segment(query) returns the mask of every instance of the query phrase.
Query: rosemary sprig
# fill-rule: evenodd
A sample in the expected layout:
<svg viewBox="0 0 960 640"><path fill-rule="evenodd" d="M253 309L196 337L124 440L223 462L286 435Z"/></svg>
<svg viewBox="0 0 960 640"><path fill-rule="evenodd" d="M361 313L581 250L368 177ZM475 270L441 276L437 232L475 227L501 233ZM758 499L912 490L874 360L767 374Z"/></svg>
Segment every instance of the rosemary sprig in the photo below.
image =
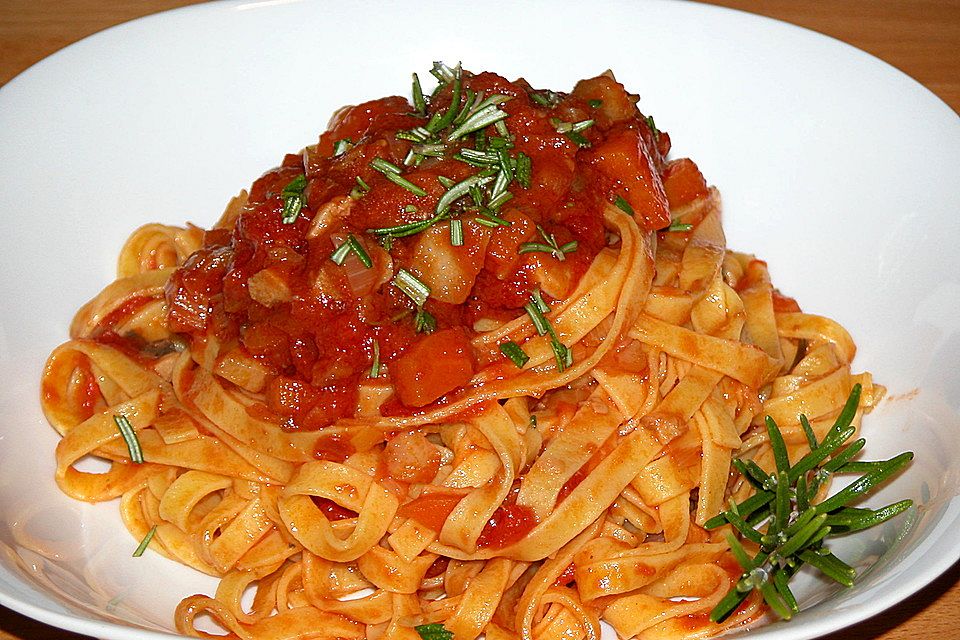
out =
<svg viewBox="0 0 960 640"><path fill-rule="evenodd" d="M284 204L281 216L283 224L291 224L296 221L306 201L304 194L307 185L307 181L304 175L299 175L290 182L282 189L281 194Z"/></svg>
<svg viewBox="0 0 960 640"><path fill-rule="evenodd" d="M525 364L529 361L529 358L519 345L512 341L507 341L499 345L499 348L502 353L511 360L516 367L522 369Z"/></svg>
<svg viewBox="0 0 960 640"><path fill-rule="evenodd" d="M419 186L400 176L402 169L382 158L376 157L370 164L372 168L379 172L392 182L413 193L418 196L426 196L426 191Z"/></svg>
<svg viewBox="0 0 960 640"><path fill-rule="evenodd" d="M368 378L379 378L381 369L380 352L380 348L378 339L373 341L372 349L373 353L371 367L368 374Z"/></svg>
<svg viewBox="0 0 960 640"><path fill-rule="evenodd" d="M738 505L731 500L729 509L706 522L705 527L711 530L729 523L739 535L759 547L757 554L751 557L736 537L728 535L732 553L743 570L740 580L711 612L711 621L720 622L727 618L754 589L758 590L773 612L787 621L799 610L788 583L804 563L812 565L826 576L846 586L853 584L857 572L823 546L828 538L875 526L903 512L912 505L912 500L903 500L878 509L853 508L846 505L867 495L903 468L914 457L912 452L903 453L888 460L876 462L854 462L850 459L863 448L863 439L846 444L856 431L851 425L859 404L861 386L856 383L836 420L822 441L818 443L806 417L801 415L800 421L810 447L810 452L791 466L780 428L770 416L764 420L777 468L768 474L751 460L734 460L733 465L755 489L755 493ZM861 477L834 495L817 504L811 503L821 485L836 473L862 473Z"/></svg>
<svg viewBox="0 0 960 640"><path fill-rule="evenodd" d="M145 535L133 553L131 557L141 557L147 549L157 530L158 526L154 525Z"/></svg>
<svg viewBox="0 0 960 640"><path fill-rule="evenodd" d="M558 244L554 235L546 232L538 223L537 230L545 242L526 242L519 245L518 249L518 253L522 254L534 252L542 252L550 254L559 261L565 260L565 255L576 250L578 245L578 241L571 241L566 243L562 246Z"/></svg>
<svg viewBox="0 0 960 640"><path fill-rule="evenodd" d="M419 306L416 311L414 318L414 325L416 333L422 333L429 334L436 330L437 322L434 316Z"/></svg>
<svg viewBox="0 0 960 640"><path fill-rule="evenodd" d="M135 430L127 417L121 413L113 416L114 421L118 428L127 446L132 464L142 464L144 460L140 443Z"/></svg>
<svg viewBox="0 0 960 640"><path fill-rule="evenodd" d="M367 268L372 268L372 260L363 247L353 234L348 234L347 239L336 248L330 257L335 264L342 266L350 253L354 253L363 266Z"/></svg>
<svg viewBox="0 0 960 640"><path fill-rule="evenodd" d="M441 623L433 623L431 624L419 625L414 627L414 628L421 638L423 640L452 640L453 636L453 633L445 628Z"/></svg>
<svg viewBox="0 0 960 640"><path fill-rule="evenodd" d="M561 342L554 328L545 315L550 312L550 308L543 299L539 289L532 292L530 302L523 306L530 318L538 335L549 335L551 340L551 347L554 353L558 371L562 372L573 364L573 357L572 350Z"/></svg>

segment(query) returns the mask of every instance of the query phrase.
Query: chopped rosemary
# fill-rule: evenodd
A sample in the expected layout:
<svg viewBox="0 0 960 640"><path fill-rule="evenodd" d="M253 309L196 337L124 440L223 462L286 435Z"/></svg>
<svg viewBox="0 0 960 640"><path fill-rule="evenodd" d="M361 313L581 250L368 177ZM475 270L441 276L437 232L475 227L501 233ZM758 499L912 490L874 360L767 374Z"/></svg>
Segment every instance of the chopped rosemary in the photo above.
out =
<svg viewBox="0 0 960 640"><path fill-rule="evenodd" d="M670 225L662 230L669 232L686 232L692 230L693 226L692 224L673 221Z"/></svg>
<svg viewBox="0 0 960 640"><path fill-rule="evenodd" d="M414 628L420 636L422 640L453 640L453 632L448 630L440 623L434 623L430 624L420 625L414 627Z"/></svg>
<svg viewBox="0 0 960 640"><path fill-rule="evenodd" d="M496 124L508 117L508 113L499 109L497 105L510 100L510 96L495 94L483 102L466 117L464 121L447 136L447 141L454 141L470 133L483 129L492 124Z"/></svg>
<svg viewBox="0 0 960 640"><path fill-rule="evenodd" d="M415 331L418 333L424 333L429 334L436 330L437 325L435 317L420 306L419 306L416 311L414 318Z"/></svg>
<svg viewBox="0 0 960 640"><path fill-rule="evenodd" d="M522 369L529 360L529 358L519 345L512 341L507 341L499 345L499 348L502 353L511 360L516 367Z"/></svg>
<svg viewBox="0 0 960 640"><path fill-rule="evenodd" d="M552 108L558 104L560 100L559 94L553 91L547 90L539 92L534 92L529 95L532 101L541 106Z"/></svg>
<svg viewBox="0 0 960 640"><path fill-rule="evenodd" d="M430 288L411 273L405 269L400 268L392 281L393 284L412 300L417 307L422 307L425 303L430 293Z"/></svg>
<svg viewBox="0 0 960 640"><path fill-rule="evenodd" d="M368 376L370 378L379 378L381 369L379 341L374 339L372 347L373 354L371 366Z"/></svg>
<svg viewBox="0 0 960 640"><path fill-rule="evenodd" d="M508 201L514 197L511 192L503 190L490 200L488 201L487 206L490 210L496 212ZM500 219L505 226L509 226L510 222ZM503 175L502 173L498 175Z"/></svg>
<svg viewBox="0 0 960 640"><path fill-rule="evenodd" d="M148 547L157 530L157 525L154 525L146 534L133 553L131 557L141 557Z"/></svg>
<svg viewBox="0 0 960 640"><path fill-rule="evenodd" d="M440 62L435 62L430 72L440 83L429 99L425 98L417 75L413 74L413 103L417 115L426 117L434 99L444 90L450 89L450 102L446 109L434 111L425 125L398 132L395 137L412 142L403 162L404 166L418 166L428 157L451 157L479 169L478 173L458 182L439 175L438 180L446 190L438 200L433 219L369 231L382 237L401 237L421 232L445 217L454 218L462 212L473 211L479 214L477 221L485 226L501 226L511 224L497 215L498 210L514 196L508 189L515 180L524 188L529 188L532 180L532 162L522 151L513 156L508 151L514 148L513 139L505 123L510 114L501 108L512 96L501 94L488 94L465 87L464 73L460 64L452 68ZM371 165L389 179L418 195L425 195L424 190L401 177L401 168L378 158ZM462 223L451 223L451 245L462 246ZM573 135L591 125L591 120L569 125ZM541 97L549 103L559 99L558 93L546 92ZM492 125L496 130L496 135L488 135L486 129ZM469 196L473 204L457 202ZM360 197L364 193L355 189L352 197ZM463 141L473 139L473 148ZM456 205L460 211L449 212Z"/></svg>
<svg viewBox="0 0 960 640"><path fill-rule="evenodd" d="M622 196L618 195L614 203L614 205L629 215L633 216L635 213L632 207L626 199Z"/></svg>
<svg viewBox="0 0 960 640"><path fill-rule="evenodd" d="M484 167L496 166L499 162L499 158L497 153L492 151L479 151L475 149L463 148L453 158L476 167Z"/></svg>
<svg viewBox="0 0 960 640"><path fill-rule="evenodd" d="M444 212L426 220L402 224L394 226L375 229L367 229L369 233L379 236L391 238L399 238L417 234L432 226L446 217L446 213Z"/></svg>
<svg viewBox="0 0 960 640"><path fill-rule="evenodd" d="M412 94L414 110L417 115L425 116L427 107L418 75L413 72L412 77L413 82L412 87Z"/></svg>
<svg viewBox="0 0 960 640"><path fill-rule="evenodd" d="M545 314L549 312L550 308L543 299L540 290L536 288L531 295L531 300L534 305L541 314Z"/></svg>
<svg viewBox="0 0 960 640"><path fill-rule="evenodd" d="M344 138L335 142L333 150L333 157L337 157L342 155L351 149L354 145L350 138Z"/></svg>
<svg viewBox="0 0 960 640"><path fill-rule="evenodd" d="M307 185L307 181L304 175L299 175L286 185L281 192L284 204L281 216L283 224L291 224L296 221L302 209L305 204L304 191Z"/></svg>
<svg viewBox="0 0 960 640"><path fill-rule="evenodd" d="M532 167L531 158L522 152L517 154L515 175L517 180L524 189L529 189L531 185Z"/></svg>
<svg viewBox="0 0 960 640"><path fill-rule="evenodd" d="M652 116L646 116L645 120L655 140L659 139L659 131Z"/></svg>
<svg viewBox="0 0 960 640"><path fill-rule="evenodd" d="M454 79L455 71L441 61L435 61L430 72L441 84L441 87Z"/></svg>
<svg viewBox="0 0 960 640"><path fill-rule="evenodd" d="M445 213L453 203L461 197L469 193L472 186L482 186L494 180L494 177L497 172L494 168L489 168L461 181L450 185L447 191L438 201L436 208L437 214Z"/></svg>
<svg viewBox="0 0 960 640"><path fill-rule="evenodd" d="M542 252L550 254L558 260L562 262L565 258L565 254L570 253L576 250L578 245L577 241L570 241L559 247L554 235L548 233L538 224L537 229L544 241L543 243L539 242L526 242L519 245L518 252L522 254L534 252Z"/></svg>
<svg viewBox="0 0 960 640"><path fill-rule="evenodd" d="M370 187L360 176L356 176L356 180L357 186L354 187L349 194L351 198L355 199L359 199L365 195L370 191Z"/></svg>
<svg viewBox="0 0 960 640"><path fill-rule="evenodd" d="M463 246L464 242L464 235L462 221L458 218L450 219L450 242L452 246Z"/></svg>
<svg viewBox="0 0 960 640"><path fill-rule="evenodd" d="M478 213L480 217L476 218L475 221L485 226L493 228L500 226L512 226L511 222L498 216L492 211L485 209L481 209Z"/></svg>
<svg viewBox="0 0 960 640"><path fill-rule="evenodd" d="M430 131L423 127L416 127L409 130L404 130L398 131L395 135L396 138L420 143L425 142L431 139L433 135Z"/></svg>
<svg viewBox="0 0 960 640"><path fill-rule="evenodd" d="M550 121L558 133L578 133L585 130L594 125L594 120L590 119L574 123L565 122L555 118L551 118Z"/></svg>
<svg viewBox="0 0 960 640"><path fill-rule="evenodd" d="M581 133L577 131L571 131L564 134L569 139L580 147L589 147L590 143L588 139Z"/></svg>
<svg viewBox="0 0 960 640"><path fill-rule="evenodd" d="M143 464L144 460L140 443L133 427L129 420L125 415L117 414L113 418L127 446L131 461L136 464Z"/></svg>
<svg viewBox="0 0 960 640"><path fill-rule="evenodd" d="M418 196L424 196L428 193L424 189L401 176L402 169L391 163L379 157L370 162L370 166L379 172L392 182L404 188Z"/></svg>
<svg viewBox="0 0 960 640"><path fill-rule="evenodd" d="M861 385L856 383L836 420L820 444L803 415L800 420L811 450L794 464L790 464L785 442L776 421L767 415L765 424L774 456L776 470L768 474L751 460L735 460L734 467L755 487L755 493L739 504L730 501L730 508L705 523L705 528L712 529L729 523L744 538L759 546L758 554L751 557L736 537L728 535L732 553L744 571L741 578L711 612L711 621L720 622L727 618L754 589L758 590L771 609L782 618L788 620L798 612L797 602L787 583L805 562L813 566L826 576L846 586L853 584L857 572L830 552L823 544L827 538L875 526L903 512L912 505L912 500L903 500L875 510L849 507L848 503L869 494L912 460L913 452L907 452L884 461L866 463L849 461L863 446L862 439L844 446L856 431L851 425L859 404ZM819 504L811 504L820 487L834 473L864 473L859 479Z"/></svg>
<svg viewBox="0 0 960 640"><path fill-rule="evenodd" d="M452 81L453 85L451 99L451 104L441 117L436 113L426 126L426 128L429 132L434 133L441 131L448 127L453 122L457 115L459 110L461 98L462 69L459 63L454 70L450 71L452 75L449 80L444 81L448 84Z"/></svg>
<svg viewBox="0 0 960 640"><path fill-rule="evenodd" d="M531 301L524 306L539 336L549 335L551 339L551 345L557 364L558 371L562 372L573 363L572 352L569 348L562 344L550 322L546 319L545 314L549 312L550 308L543 299L539 290L535 290L531 295Z"/></svg>
<svg viewBox="0 0 960 640"><path fill-rule="evenodd" d="M343 265L346 259L351 252L355 254L364 267L368 268L372 268L372 261L369 255L353 234L349 234L346 240L337 247L331 255L331 260L338 265Z"/></svg>

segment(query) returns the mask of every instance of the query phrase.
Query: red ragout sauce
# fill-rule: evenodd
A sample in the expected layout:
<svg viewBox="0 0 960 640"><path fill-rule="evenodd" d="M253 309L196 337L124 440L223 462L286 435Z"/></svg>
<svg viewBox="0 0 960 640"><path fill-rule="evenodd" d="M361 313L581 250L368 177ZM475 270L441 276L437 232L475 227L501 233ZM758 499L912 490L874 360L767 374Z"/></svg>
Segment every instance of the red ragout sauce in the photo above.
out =
<svg viewBox="0 0 960 640"><path fill-rule="evenodd" d="M468 95L510 96L500 107L508 114L506 151L509 158L529 157L532 170L528 186L515 179L508 188L513 197L495 212L511 224L492 227L476 224L478 214L468 193L450 208L463 220L464 245L447 248L470 282L461 302L442 301L432 294L423 308L437 321L434 334L416 331L414 302L389 280L401 267L416 274L422 233L393 239L388 251L369 230L430 219L451 181L460 182L484 170L454 157L462 148L493 148L490 141L501 136L493 125L450 142L443 157L427 157L418 165L403 164L413 144L396 133L422 126L451 105L452 82L430 99L426 115L418 115L406 98L388 97L340 110L317 144L291 156L252 183L247 201L231 228L208 230L203 244L170 279L166 292L169 327L194 341L216 336L224 352L240 348L267 367L266 409L284 429L317 430L356 412L359 385L369 374L375 343L396 392L383 406L384 414L408 414L447 397L482 367L511 365L500 353L474 353L470 345L477 319L508 320L519 316L536 287L558 299L570 294L598 252L609 243L603 221L603 209L618 201L648 231L670 224L670 209L703 194L707 186L691 161L665 162L671 141L635 108L637 99L607 75L579 82L571 94L534 91L524 80L511 82L494 73L463 74L461 105ZM331 261L331 252L352 233L387 277L359 285L348 276L363 269L352 254L342 266ZM294 221L284 223L285 188L301 176L305 177L304 206ZM542 251L519 253L521 243L543 241L538 226L561 246L576 240L576 248L561 259ZM425 190L421 196L391 181L370 164L379 157L402 169L402 177ZM256 295L250 283L252 278L274 285L277 295ZM497 526L504 531L524 520L521 514L505 514ZM573 134L563 128L593 121ZM315 224L318 215L329 217L329 224ZM553 285L544 284L544 273L550 273Z"/></svg>

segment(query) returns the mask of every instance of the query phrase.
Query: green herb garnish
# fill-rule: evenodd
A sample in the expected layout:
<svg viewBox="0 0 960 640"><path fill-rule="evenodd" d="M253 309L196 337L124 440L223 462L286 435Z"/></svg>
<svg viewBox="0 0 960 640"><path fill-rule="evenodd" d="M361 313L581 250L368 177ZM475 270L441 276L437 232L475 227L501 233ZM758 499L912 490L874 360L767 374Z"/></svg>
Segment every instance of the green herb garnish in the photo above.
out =
<svg viewBox="0 0 960 640"><path fill-rule="evenodd" d="M425 303L430 293L430 288L410 272L405 269L400 268L392 281L393 284L412 300L417 307L422 307Z"/></svg>
<svg viewBox="0 0 960 640"><path fill-rule="evenodd" d="M428 624L416 626L414 628L420 636L422 640L453 640L453 632L446 630L441 623L431 623L433 624Z"/></svg>
<svg viewBox="0 0 960 640"><path fill-rule="evenodd" d="M112 416L127 446L131 461L136 464L142 464L144 460L140 443L136 434L135 430L127 417L121 414Z"/></svg>
<svg viewBox="0 0 960 640"><path fill-rule="evenodd" d="M421 307L418 307L414 317L414 325L416 333L424 333L429 334L436 330L437 324L435 317Z"/></svg>
<svg viewBox="0 0 960 640"><path fill-rule="evenodd" d="M594 125L594 120L590 119L574 123L565 122L555 118L551 118L550 121L558 133L582 132Z"/></svg>
<svg viewBox="0 0 960 640"><path fill-rule="evenodd" d="M590 107L595 109L601 107L603 103L603 101L599 99L592 99L588 101L588 103Z"/></svg>
<svg viewBox="0 0 960 640"><path fill-rule="evenodd" d="M634 210L627 200L622 196L618 195L614 203L614 205L629 215L634 216L635 214Z"/></svg>
<svg viewBox="0 0 960 640"><path fill-rule="evenodd" d="M401 238L419 233L432 226L446 217L446 213L444 212L426 220L402 224L394 226L375 229L367 229L368 233L379 236L389 238Z"/></svg>
<svg viewBox="0 0 960 640"><path fill-rule="evenodd" d="M457 182L443 176L437 177L446 190L438 200L432 219L369 231L382 237L396 238L419 233L446 218L455 219L464 212L478 213L477 222L491 227L510 224L495 214L513 196L508 187L515 181L525 188L530 187L532 171L530 158L521 152L512 157L509 150L515 147L505 121L510 115L500 107L513 96L498 94L489 95L464 87L462 67L458 64L454 69L437 61L430 72L440 83L429 99L425 98L417 76L413 76L413 103L417 114L426 117L432 103L443 89L450 86L450 105L443 111L435 111L425 125L398 132L395 137L413 142L403 162L406 166L417 166L427 157L451 157L481 170L477 174ZM394 182L416 193L421 188L401 178L400 168L384 161L376 161L374 167ZM451 223L451 245L462 246L461 225ZM498 134L487 136L486 129L492 125ZM468 196L473 203L463 202ZM473 149L469 145L469 140L473 140Z"/></svg>
<svg viewBox="0 0 960 640"><path fill-rule="evenodd" d="M147 533L141 541L133 553L131 557L141 557L149 545L157 530L157 525L154 525Z"/></svg>
<svg viewBox="0 0 960 640"><path fill-rule="evenodd" d="M669 225L661 231L672 232L685 232L689 231L693 229L693 225L688 223L683 223L674 221Z"/></svg>
<svg viewBox="0 0 960 640"><path fill-rule="evenodd" d="M554 91L547 90L539 92L534 92L530 94L530 98L538 105L550 108L556 107L560 100L560 95Z"/></svg>
<svg viewBox="0 0 960 640"><path fill-rule="evenodd" d="M305 204L304 191L307 185L307 181L304 175L300 175L295 178L282 189L281 194L284 201L284 205L281 216L283 224L290 224L295 222Z"/></svg>
<svg viewBox="0 0 960 640"><path fill-rule="evenodd" d="M659 131L652 116L646 116L645 119L647 124L650 129L655 140L659 138Z"/></svg>
<svg viewBox="0 0 960 640"><path fill-rule="evenodd" d="M565 258L565 254L570 253L576 250L578 245L578 241L570 241L559 247L554 234L548 234L538 223L537 229L544 241L545 242L526 242L519 245L518 252L522 254L533 252L542 252L550 254L558 260L562 262Z"/></svg>
<svg viewBox="0 0 960 640"><path fill-rule="evenodd" d="M463 246L464 242L464 235L462 222L459 218L450 219L450 242L452 246Z"/></svg>
<svg viewBox="0 0 960 640"><path fill-rule="evenodd" d="M425 116L427 107L418 75L414 72L412 75L412 94L414 110L417 115Z"/></svg>
<svg viewBox="0 0 960 640"><path fill-rule="evenodd" d="M370 378L376 378L380 377L381 364L380 359L380 349L378 340L374 340L372 345L373 355L371 367L368 376Z"/></svg>
<svg viewBox="0 0 960 640"><path fill-rule="evenodd" d="M515 175L516 179L524 189L529 189L531 185L532 167L531 158L522 152L517 154Z"/></svg>
<svg viewBox="0 0 960 640"><path fill-rule="evenodd" d="M356 176L355 180L356 180L357 185L351 190L350 197L354 199L358 199L364 196L370 191L370 187L360 176Z"/></svg>
<svg viewBox="0 0 960 640"><path fill-rule="evenodd" d="M371 168L379 172L390 181L419 196L425 196L427 192L422 188L406 179L401 176L402 169L399 167L381 158L375 158L370 164Z"/></svg>
<svg viewBox="0 0 960 640"><path fill-rule="evenodd" d="M333 152L333 157L337 157L342 155L354 146L350 138L346 138L337 141L334 145Z"/></svg>
<svg viewBox="0 0 960 640"><path fill-rule="evenodd" d="M502 353L511 360L516 367L522 369L525 364L529 361L529 357L518 344L512 341L508 341L499 345L499 348Z"/></svg>
<svg viewBox="0 0 960 640"><path fill-rule="evenodd" d="M444 71L441 76L449 79L442 81L446 84L453 83L451 99L451 103L449 107L442 116L438 114L434 115L425 127L429 132L434 133L441 131L449 126L457 116L459 111L461 99L462 69L459 63L454 70L451 70L443 64Z"/></svg>
<svg viewBox="0 0 960 640"><path fill-rule="evenodd" d="M343 265L346 259L351 252L355 254L364 267L368 268L372 268L372 261L369 255L353 234L349 234L346 240L334 250L330 257L332 261L338 265Z"/></svg>
<svg viewBox="0 0 960 640"><path fill-rule="evenodd" d="M563 134L580 147L585 147L590 146L589 141L581 132L594 125L594 120L591 119L573 123L561 121L553 117L550 121L555 128L557 132Z"/></svg>
<svg viewBox="0 0 960 640"><path fill-rule="evenodd" d="M494 168L490 168L467 178L448 187L448 191L439 199L436 208L438 214L446 212L454 202L470 192L471 187L478 187L483 186L493 181L497 172Z"/></svg>
<svg viewBox="0 0 960 640"><path fill-rule="evenodd" d="M912 452L903 453L888 460L876 462L854 462L850 460L863 446L863 439L843 447L856 430L851 425L859 404L861 386L856 383L836 421L819 444L804 415L800 421L812 450L794 464L790 464L784 439L775 421L767 415L765 422L775 460L776 471L768 474L750 460L735 460L733 466L755 487L755 493L739 504L730 501L730 508L705 523L705 528L712 529L730 523L742 538L759 545L759 552L752 558L735 536L728 535L732 553L743 569L741 579L711 612L711 621L720 622L727 618L754 589L758 590L773 612L787 620L799 611L788 583L804 564L811 564L826 576L846 586L853 584L857 572L830 552L823 544L828 538L875 526L903 512L913 504L911 500L899 501L876 510L848 507L849 502L867 495L900 470L914 457ZM861 477L831 497L818 504L811 503L821 487L835 473L864 473Z"/></svg>
<svg viewBox="0 0 960 640"><path fill-rule="evenodd" d="M543 299L539 290L535 290L531 295L531 301L524 306L538 334L542 336L548 334L551 339L551 344L557 364L558 371L562 372L573 363L572 351L561 342L551 324L545 316L551 310Z"/></svg>

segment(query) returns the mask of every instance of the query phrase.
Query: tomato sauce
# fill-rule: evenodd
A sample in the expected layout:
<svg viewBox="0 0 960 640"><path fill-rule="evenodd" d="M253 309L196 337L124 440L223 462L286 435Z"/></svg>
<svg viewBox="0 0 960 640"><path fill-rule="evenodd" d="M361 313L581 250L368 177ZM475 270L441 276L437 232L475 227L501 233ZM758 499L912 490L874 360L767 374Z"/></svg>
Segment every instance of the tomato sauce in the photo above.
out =
<svg viewBox="0 0 960 640"><path fill-rule="evenodd" d="M326 498L315 496L310 496L313 502L329 521L336 521L358 517L357 513L340 505L334 501Z"/></svg>
<svg viewBox="0 0 960 640"><path fill-rule="evenodd" d="M405 164L421 148L407 133L450 109L454 83L448 83L430 101L426 114L418 114L405 98L389 97L342 109L316 145L285 157L281 165L255 180L233 228L208 231L203 244L170 279L166 291L169 327L195 342L215 335L225 349L241 348L266 366L274 379L267 386L267 409L282 418L284 429L318 430L356 412L359 386L370 373L375 347L398 393L383 409L393 415L408 415L455 390L472 376L480 355L467 352L478 318L507 320L520 316L545 267L563 273L565 286L556 296L568 295L607 241L603 211L620 197L628 201L639 224L650 231L670 224L668 195L689 193L697 178L686 165L682 174L664 162L670 140L635 109L636 98L607 76L581 82L571 94L536 93L524 80L511 82L493 73L464 74L458 112L469 96L498 94L511 97L501 105L508 136L494 126L453 138L454 125L442 130L442 151ZM453 331L460 343L435 349L412 299L389 282L400 268L411 270L421 233L406 234L380 246L371 230L430 219L452 184L501 169L464 161L463 150L489 154L501 168L504 157L513 162L508 199L489 212L477 204L478 195L465 192L449 208L467 222L490 213L496 217L480 264L462 304L443 303L431 295L423 306L439 332ZM356 294L347 266L334 263L330 253L351 233L367 254L381 252L390 268L371 290ZM561 246L577 243L568 253L518 252L522 242L542 242L541 232ZM302 206L294 219L290 217L291 190L300 184ZM268 270L271 290L251 286L251 278ZM393 172L379 170L373 161L388 162L413 189L398 183ZM664 190L663 175L669 168L675 184L683 176L683 187ZM331 215L330 202L346 202L344 215ZM529 159L530 175L521 181L521 158ZM523 520L517 512L503 521ZM467 237L463 248L478 240Z"/></svg>
<svg viewBox="0 0 960 640"><path fill-rule="evenodd" d="M555 586L568 586L576 581L575 572L576 568L574 563L570 563L552 584Z"/></svg>
<svg viewBox="0 0 960 640"><path fill-rule="evenodd" d="M505 500L492 515L482 530L477 540L477 548L502 549L521 540L536 526L538 522L532 509L526 506L517 504L516 501L519 494L520 482L515 481Z"/></svg>
<svg viewBox="0 0 960 640"><path fill-rule="evenodd" d="M532 509L523 505L505 503L496 510L485 526L477 540L478 548L502 549L521 540L536 526L537 522Z"/></svg>

